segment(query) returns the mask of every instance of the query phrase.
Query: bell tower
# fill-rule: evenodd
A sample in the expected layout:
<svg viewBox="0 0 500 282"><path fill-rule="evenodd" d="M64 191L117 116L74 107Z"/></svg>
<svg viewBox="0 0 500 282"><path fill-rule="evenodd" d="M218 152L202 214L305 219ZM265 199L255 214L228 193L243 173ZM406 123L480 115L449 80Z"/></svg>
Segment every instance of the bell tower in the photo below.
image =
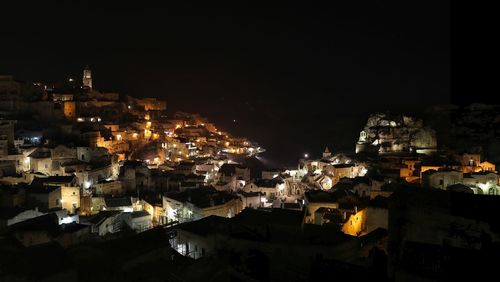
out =
<svg viewBox="0 0 500 282"><path fill-rule="evenodd" d="M91 71L88 65L87 65L83 72L83 84L84 88L91 90L92 90L92 80Z"/></svg>
<svg viewBox="0 0 500 282"><path fill-rule="evenodd" d="M331 155L331 153L328 147L325 147L325 149L322 155L323 159L324 157L325 159L330 157Z"/></svg>

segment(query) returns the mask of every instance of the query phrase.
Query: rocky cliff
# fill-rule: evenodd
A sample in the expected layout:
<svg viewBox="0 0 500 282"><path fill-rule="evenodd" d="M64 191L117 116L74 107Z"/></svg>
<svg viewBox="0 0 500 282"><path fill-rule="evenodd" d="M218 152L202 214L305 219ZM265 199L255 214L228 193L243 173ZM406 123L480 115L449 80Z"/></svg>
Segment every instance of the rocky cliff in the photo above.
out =
<svg viewBox="0 0 500 282"><path fill-rule="evenodd" d="M436 134L433 129L424 126L422 120L413 117L402 115L391 115L380 113L376 113L369 116L365 127L360 133L359 139L356 145L356 153L371 151L381 154L389 153L410 152L415 151L421 153L427 153L433 151L437 148Z"/></svg>

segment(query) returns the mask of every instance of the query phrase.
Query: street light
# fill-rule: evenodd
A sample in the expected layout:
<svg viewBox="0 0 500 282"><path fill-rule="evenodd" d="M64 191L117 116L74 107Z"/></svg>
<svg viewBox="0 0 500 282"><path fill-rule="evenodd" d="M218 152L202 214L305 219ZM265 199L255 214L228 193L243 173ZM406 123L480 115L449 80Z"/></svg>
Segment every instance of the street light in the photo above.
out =
<svg viewBox="0 0 500 282"><path fill-rule="evenodd" d="M304 155L305 158L308 158L309 156L306 152Z"/></svg>

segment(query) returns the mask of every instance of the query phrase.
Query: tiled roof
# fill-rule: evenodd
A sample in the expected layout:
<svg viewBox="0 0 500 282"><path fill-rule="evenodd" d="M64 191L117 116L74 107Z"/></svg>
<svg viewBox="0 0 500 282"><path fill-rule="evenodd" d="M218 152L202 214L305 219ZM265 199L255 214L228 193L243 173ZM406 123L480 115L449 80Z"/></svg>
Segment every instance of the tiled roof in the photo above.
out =
<svg viewBox="0 0 500 282"><path fill-rule="evenodd" d="M66 184L70 183L74 181L75 177L76 176L73 175L69 176L59 176L39 177L35 177L32 182L32 185L42 185L47 183L54 184Z"/></svg>
<svg viewBox="0 0 500 282"><path fill-rule="evenodd" d="M131 198L129 197L121 197L117 198L105 198L105 203L107 207L117 207L132 206Z"/></svg>
<svg viewBox="0 0 500 282"><path fill-rule="evenodd" d="M108 217L115 216L120 213L122 213L119 211L100 211L100 212L88 218L87 221L92 224L98 224Z"/></svg>
<svg viewBox="0 0 500 282"><path fill-rule="evenodd" d="M143 210L144 211L135 211L130 214L131 217L134 218L144 217L148 216L149 218L150 214L148 212Z"/></svg>
<svg viewBox="0 0 500 282"><path fill-rule="evenodd" d="M29 153L28 157L36 159L43 158L50 158L51 156L51 151L45 148L38 148L30 154Z"/></svg>
<svg viewBox="0 0 500 282"><path fill-rule="evenodd" d="M254 182L255 185L259 187L265 187L272 188L276 187L276 185L284 183L282 179L277 177L278 178L270 179L259 179L255 181Z"/></svg>
<svg viewBox="0 0 500 282"><path fill-rule="evenodd" d="M198 188L188 189L182 192L178 193L169 193L165 196L180 202L188 202L193 204L199 208L206 208L208 207L222 205L234 199L239 199L239 197L222 191L218 191L212 187L202 187Z"/></svg>

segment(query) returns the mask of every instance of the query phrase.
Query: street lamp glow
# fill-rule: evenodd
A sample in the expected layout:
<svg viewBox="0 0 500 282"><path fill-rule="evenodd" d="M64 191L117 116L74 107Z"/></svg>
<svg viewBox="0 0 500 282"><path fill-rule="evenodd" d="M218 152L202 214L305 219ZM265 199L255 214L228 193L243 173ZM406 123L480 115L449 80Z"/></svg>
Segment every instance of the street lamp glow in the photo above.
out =
<svg viewBox="0 0 500 282"><path fill-rule="evenodd" d="M306 152L304 155L305 158L308 158L309 156Z"/></svg>

